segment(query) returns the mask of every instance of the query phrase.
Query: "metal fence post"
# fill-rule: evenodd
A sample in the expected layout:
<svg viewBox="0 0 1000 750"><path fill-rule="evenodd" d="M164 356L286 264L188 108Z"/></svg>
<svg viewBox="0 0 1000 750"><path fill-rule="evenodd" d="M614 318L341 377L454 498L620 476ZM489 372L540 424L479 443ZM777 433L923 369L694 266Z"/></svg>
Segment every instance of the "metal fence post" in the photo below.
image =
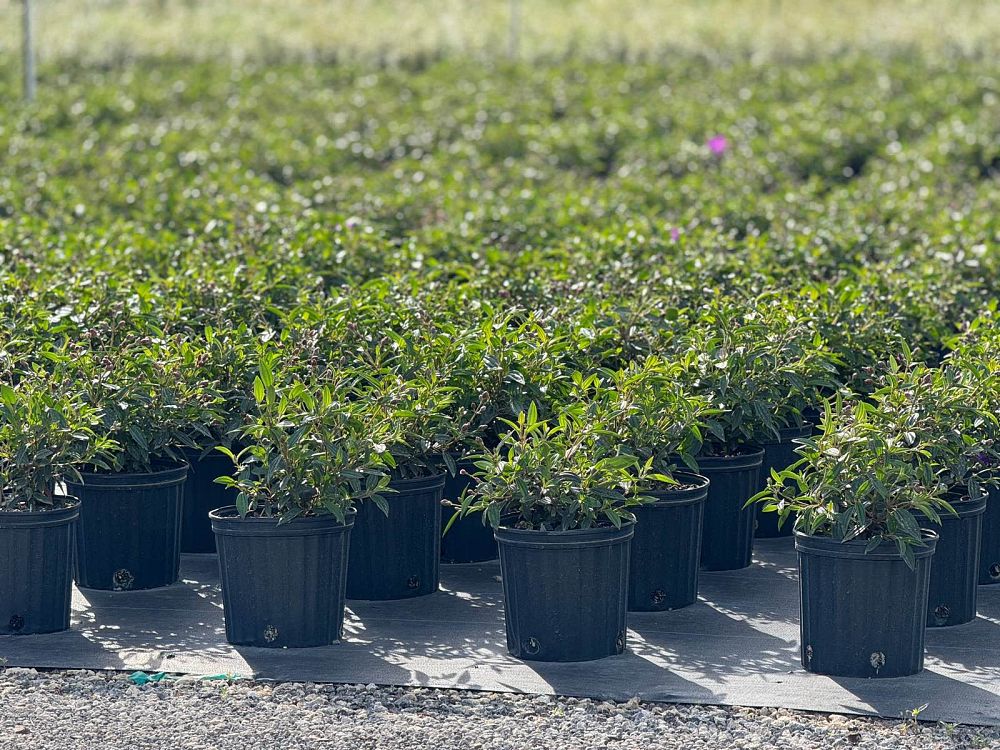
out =
<svg viewBox="0 0 1000 750"><path fill-rule="evenodd" d="M510 58L514 60L518 59L520 51L521 15L521 0L509 0L509 39L508 54Z"/></svg>
<svg viewBox="0 0 1000 750"><path fill-rule="evenodd" d="M35 99L37 86L36 77L33 34L33 10L31 0L23 0L22 28L23 34L22 46L23 64L23 82L25 99L30 102Z"/></svg>

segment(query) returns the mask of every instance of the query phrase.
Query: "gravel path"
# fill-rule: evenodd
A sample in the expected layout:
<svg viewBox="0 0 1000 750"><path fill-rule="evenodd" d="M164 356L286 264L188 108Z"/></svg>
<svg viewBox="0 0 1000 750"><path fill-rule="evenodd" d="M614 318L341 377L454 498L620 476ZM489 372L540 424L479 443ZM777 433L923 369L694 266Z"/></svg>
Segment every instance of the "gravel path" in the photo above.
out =
<svg viewBox="0 0 1000 750"><path fill-rule="evenodd" d="M615 704L567 698L401 688L286 683L173 681L136 687L121 674L85 672L38 672L27 669L8 669L0 674L0 748L24 750L138 750L167 748L189 750L296 750L300 748L405 750L580 749L586 748L707 750L894 749L946 749L1000 748L1000 729L928 725L776 710L642 704Z"/></svg>

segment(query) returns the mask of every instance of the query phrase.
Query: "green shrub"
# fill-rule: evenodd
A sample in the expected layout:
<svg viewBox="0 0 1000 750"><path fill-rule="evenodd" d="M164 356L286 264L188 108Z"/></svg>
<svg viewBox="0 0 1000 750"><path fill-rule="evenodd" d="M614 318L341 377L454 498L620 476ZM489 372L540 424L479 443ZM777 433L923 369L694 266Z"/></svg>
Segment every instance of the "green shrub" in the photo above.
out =
<svg viewBox="0 0 1000 750"><path fill-rule="evenodd" d="M236 506L241 516L273 517L283 524L301 516L332 515L341 523L356 502L369 499L387 510L383 496L389 481L387 444L381 443L383 424L372 421L370 413L357 398L357 383L346 375L320 386L295 379L281 379L272 368L276 358L266 354L261 360L253 385L255 412L238 435L238 441L246 446L238 454L222 445L217 449L234 459L235 475L218 477L217 482L237 491Z"/></svg>

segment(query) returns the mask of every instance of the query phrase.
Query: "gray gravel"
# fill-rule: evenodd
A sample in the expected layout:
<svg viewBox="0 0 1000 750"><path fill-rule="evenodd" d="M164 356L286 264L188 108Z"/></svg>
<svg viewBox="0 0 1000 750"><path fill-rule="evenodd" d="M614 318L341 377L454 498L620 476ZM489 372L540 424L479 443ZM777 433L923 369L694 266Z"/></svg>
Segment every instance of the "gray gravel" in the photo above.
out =
<svg viewBox="0 0 1000 750"><path fill-rule="evenodd" d="M777 710L631 703L615 704L583 699L386 687L253 682L172 681L138 687L121 674L86 672L44 672L12 668L0 673L0 748L24 750L136 750L168 748L191 750L293 750L298 748L406 750L579 749L586 748L708 750L784 750L850 748L878 750L916 748L922 750L1000 748L1000 729L922 724Z"/></svg>

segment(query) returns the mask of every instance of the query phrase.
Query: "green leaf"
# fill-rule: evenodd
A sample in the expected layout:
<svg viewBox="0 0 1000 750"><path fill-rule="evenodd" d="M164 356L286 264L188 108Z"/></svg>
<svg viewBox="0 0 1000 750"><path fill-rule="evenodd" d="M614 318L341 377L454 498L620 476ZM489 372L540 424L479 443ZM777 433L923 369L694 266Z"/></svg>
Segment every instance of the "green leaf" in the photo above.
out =
<svg viewBox="0 0 1000 750"><path fill-rule="evenodd" d="M538 423L538 414L537 405L533 400L528 407L527 418L527 423L530 427Z"/></svg>

